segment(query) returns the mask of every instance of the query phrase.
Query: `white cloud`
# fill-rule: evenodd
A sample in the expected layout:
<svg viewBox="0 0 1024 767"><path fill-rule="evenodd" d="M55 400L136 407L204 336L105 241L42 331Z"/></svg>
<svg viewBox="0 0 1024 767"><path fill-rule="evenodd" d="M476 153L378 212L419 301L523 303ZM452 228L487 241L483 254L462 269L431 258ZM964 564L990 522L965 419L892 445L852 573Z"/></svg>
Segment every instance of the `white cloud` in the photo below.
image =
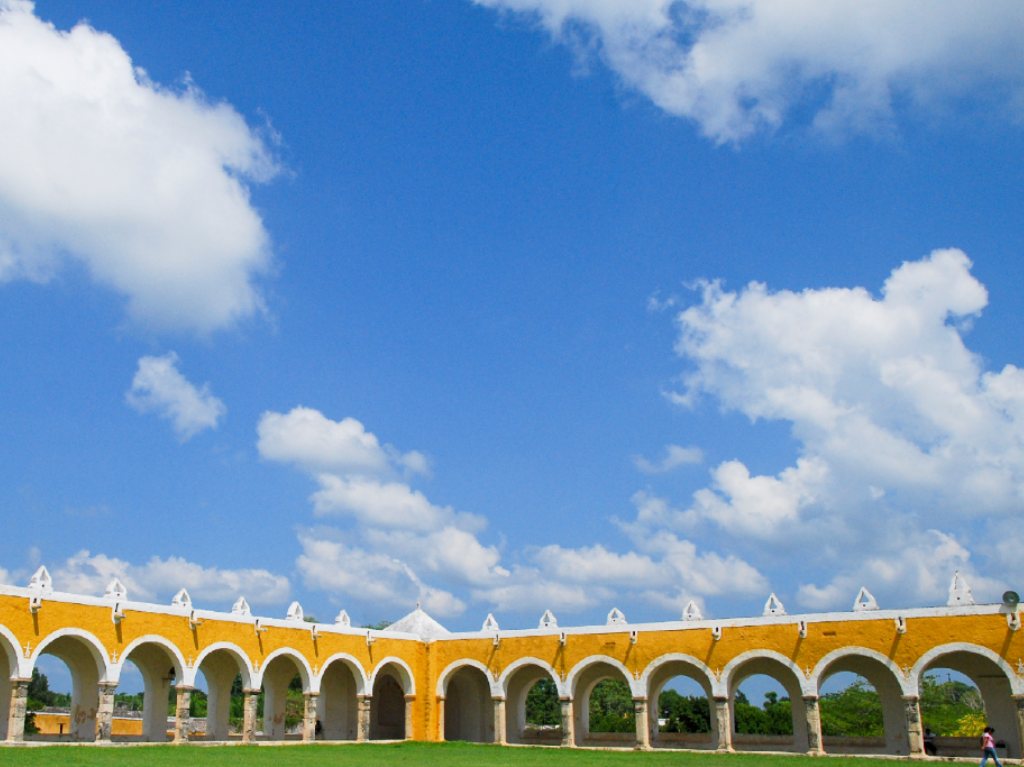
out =
<svg viewBox="0 0 1024 767"><path fill-rule="evenodd" d="M271 264L270 246L261 219L250 203L247 183L269 180L277 170L265 144L228 103L210 103L191 82L175 91L151 82L113 37L82 24L65 33L36 17L31 2L0 0L0 159L0 281L16 279L47 280L57 271L64 257L81 262L94 280L126 296L132 318L154 328L182 328L205 332L225 327L262 309L263 303L255 281Z"/></svg>
<svg viewBox="0 0 1024 767"><path fill-rule="evenodd" d="M227 411L223 402L211 393L206 383L200 389L190 383L177 368L178 356L173 352L158 357L146 356L139 359L137 369L130 388L126 395L127 402L140 413L156 412L160 417L170 420L176 433L182 441L186 441L201 431L216 428L220 419Z"/></svg>
<svg viewBox="0 0 1024 767"><path fill-rule="evenodd" d="M203 566L179 557L160 558L154 556L143 564L135 564L103 554L92 554L86 550L81 550L52 571L54 586L58 590L76 593L102 595L112 578L119 578L127 588L129 599L141 601L167 600L182 587L187 588L197 607L203 607L203 601L219 603L223 606L243 594L252 605L275 606L286 602L290 594L290 583L286 577L274 574L264 569L240 569L234 570Z"/></svg>
<svg viewBox="0 0 1024 767"><path fill-rule="evenodd" d="M698 447L685 447L669 443L665 448L665 456L659 460L653 461L641 456L633 456L634 463L638 470L646 474L657 474L668 473L681 466L699 464L704 460L703 452Z"/></svg>
<svg viewBox="0 0 1024 767"><path fill-rule="evenodd" d="M1003 100L1003 111L1018 110L1024 79L1024 52L1018 42L1024 34L1024 8L1015 0L995 0L981 4L936 4L922 0L835 0L829 3L818 0L473 0L478 5L530 15L555 39L570 44L584 61L595 51L627 87L641 92L667 113L695 120L704 134L719 142L737 142L760 130L773 129L802 109L810 111L815 128L831 133L887 130L899 101L920 108L983 91Z"/></svg>

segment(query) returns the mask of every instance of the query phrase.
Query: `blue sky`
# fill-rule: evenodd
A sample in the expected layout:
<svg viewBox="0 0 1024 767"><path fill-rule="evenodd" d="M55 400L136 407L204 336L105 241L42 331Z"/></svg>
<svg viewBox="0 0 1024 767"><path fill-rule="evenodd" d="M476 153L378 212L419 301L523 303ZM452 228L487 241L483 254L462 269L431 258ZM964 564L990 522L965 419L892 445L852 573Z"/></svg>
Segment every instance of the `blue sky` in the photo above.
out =
<svg viewBox="0 0 1024 767"><path fill-rule="evenodd" d="M226 608L242 593L259 612L278 615L293 598L324 621L345 607L357 623L399 617L419 600L450 628L476 629L491 610L506 627L530 626L549 606L564 623L599 622L616 605L632 620L674 619L692 598L711 616L758 614L771 590L793 611L848 608L863 584L886 606L942 604L953 569L966 572L980 600L1021 585L1019 513L1024 492L1024 374L1021 365L1022 133L1024 13L1016 3L988 2L972 10L914 4L527 0L267 5L1 1L0 13L0 303L0 503L9 533L0 539L0 577L19 584L44 563L61 589L98 593L117 574L135 598L164 601L185 585L199 607Z"/></svg>

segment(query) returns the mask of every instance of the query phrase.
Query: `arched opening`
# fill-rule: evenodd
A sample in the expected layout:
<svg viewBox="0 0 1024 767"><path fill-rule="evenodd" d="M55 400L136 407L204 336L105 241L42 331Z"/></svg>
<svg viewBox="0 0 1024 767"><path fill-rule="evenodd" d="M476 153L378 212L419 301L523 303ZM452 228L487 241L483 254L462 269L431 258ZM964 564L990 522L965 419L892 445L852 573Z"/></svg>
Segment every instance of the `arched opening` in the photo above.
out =
<svg viewBox="0 0 1024 767"><path fill-rule="evenodd" d="M358 696L361 692L361 686L349 660L337 659L329 664L322 675L318 705L318 718L322 729L317 736L317 740L356 740L358 735Z"/></svg>
<svg viewBox="0 0 1024 767"><path fill-rule="evenodd" d="M197 691L192 696L190 711L193 729L207 741L227 741L240 735L243 718L243 691L249 684L248 665L237 651L226 648L218 648L203 656L196 673ZM199 680L200 675L205 683L205 694L202 689L204 685Z"/></svg>
<svg viewBox="0 0 1024 767"><path fill-rule="evenodd" d="M636 742L636 727L632 696L628 681L620 669L608 662L596 661L580 671L573 683L575 745L588 746L633 747Z"/></svg>
<svg viewBox="0 0 1024 767"><path fill-rule="evenodd" d="M370 736L371 740L399 740L407 737L404 674L396 664L389 663L379 670L374 681L371 708Z"/></svg>
<svg viewBox="0 0 1024 767"><path fill-rule="evenodd" d="M494 742L494 709L488 680L481 670L472 666L463 666L450 675L445 686L444 727L444 738L449 741L456 740L476 742Z"/></svg>
<svg viewBox="0 0 1024 767"><path fill-rule="evenodd" d="M99 706L99 682L107 677L103 651L83 636L68 634L44 641L38 652L36 665L45 665L47 658L56 659L65 667L69 677L71 693L66 717L62 714L47 718L46 726L38 728L40 732L27 735L27 739L63 739L88 742L95 741L97 736L97 713ZM42 717L37 717L42 725Z"/></svg>
<svg viewBox="0 0 1024 767"><path fill-rule="evenodd" d="M530 663L516 668L508 677L505 684L506 706L506 741L514 744L559 745L562 737L561 710L557 686L549 671L538 665Z"/></svg>
<svg viewBox="0 0 1024 767"><path fill-rule="evenodd" d="M173 734L173 720L169 722L169 711L173 711L175 681L181 678L181 664L168 649L156 642L143 642L131 649L124 659L130 666L124 664L114 700L114 723L112 739L156 742L168 740Z"/></svg>
<svg viewBox="0 0 1024 767"><path fill-rule="evenodd" d="M987 724L995 728L995 740L1006 745L999 753L1013 759L1021 758L1022 753L1016 718L1016 711L1009 680L1000 666L991 659L969 650L947 652L935 658L923 668L919 680L919 699L923 729L927 728L935 736L931 740L939 756L976 756L981 731Z"/></svg>
<svg viewBox="0 0 1024 767"><path fill-rule="evenodd" d="M7 738L10 710L10 701L12 689L11 678L17 675L16 653L12 644L4 635L0 633L0 743Z"/></svg>
<svg viewBox="0 0 1024 767"><path fill-rule="evenodd" d="M910 750L901 687L892 670L879 660L862 655L850 654L835 659L825 667L819 678L819 709L824 751L831 753L908 755Z"/></svg>
<svg viewBox="0 0 1024 767"><path fill-rule="evenodd" d="M303 664L296 658L288 654L282 654L275 657L266 664L262 678L262 707L258 714L262 714L262 738L272 741L282 741L290 738L301 738L302 734L301 726L304 718L305 706L304 692L309 690L308 680Z"/></svg>
<svg viewBox="0 0 1024 767"><path fill-rule="evenodd" d="M651 675L648 686L650 740L652 747L714 749L718 743L717 718L713 713L711 682L706 673L699 667L687 661L675 660L660 665Z"/></svg>
<svg viewBox="0 0 1024 767"><path fill-rule="evenodd" d="M729 682L729 696L733 726L733 749L745 751L806 751L808 742L805 709L800 684L795 674L786 664L772 657L754 657L741 664L732 672Z"/></svg>

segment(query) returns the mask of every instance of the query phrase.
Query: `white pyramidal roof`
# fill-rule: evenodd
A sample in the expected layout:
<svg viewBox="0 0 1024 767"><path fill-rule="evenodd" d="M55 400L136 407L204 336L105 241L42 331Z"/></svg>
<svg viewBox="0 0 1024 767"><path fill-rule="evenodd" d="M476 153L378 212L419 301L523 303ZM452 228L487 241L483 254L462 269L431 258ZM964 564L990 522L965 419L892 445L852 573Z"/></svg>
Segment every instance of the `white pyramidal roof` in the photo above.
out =
<svg viewBox="0 0 1024 767"><path fill-rule="evenodd" d="M411 612L386 628L387 631L394 631L415 634L424 639L429 639L449 635L451 632L430 616L417 604L416 608Z"/></svg>

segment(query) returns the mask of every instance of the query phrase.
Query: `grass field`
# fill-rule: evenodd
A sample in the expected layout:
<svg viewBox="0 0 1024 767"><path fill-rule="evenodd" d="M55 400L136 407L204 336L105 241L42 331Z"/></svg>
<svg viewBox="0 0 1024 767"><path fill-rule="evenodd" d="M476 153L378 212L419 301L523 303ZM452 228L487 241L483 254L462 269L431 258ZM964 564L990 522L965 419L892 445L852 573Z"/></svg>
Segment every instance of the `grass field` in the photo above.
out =
<svg viewBox="0 0 1024 767"><path fill-rule="evenodd" d="M675 767L808 767L813 764L829 767L879 767L892 761L866 758L836 757L810 762L808 757L761 754L722 755L681 752L598 751L542 748L507 748L485 745L454 743L438 744L402 743L397 744L279 746L234 746L212 747L191 746L93 747L61 746L0 749L0 764L12 767L43 765L65 767L150 767L218 767L222 765L254 767L384 767L392 765L415 767L566 767Z"/></svg>

